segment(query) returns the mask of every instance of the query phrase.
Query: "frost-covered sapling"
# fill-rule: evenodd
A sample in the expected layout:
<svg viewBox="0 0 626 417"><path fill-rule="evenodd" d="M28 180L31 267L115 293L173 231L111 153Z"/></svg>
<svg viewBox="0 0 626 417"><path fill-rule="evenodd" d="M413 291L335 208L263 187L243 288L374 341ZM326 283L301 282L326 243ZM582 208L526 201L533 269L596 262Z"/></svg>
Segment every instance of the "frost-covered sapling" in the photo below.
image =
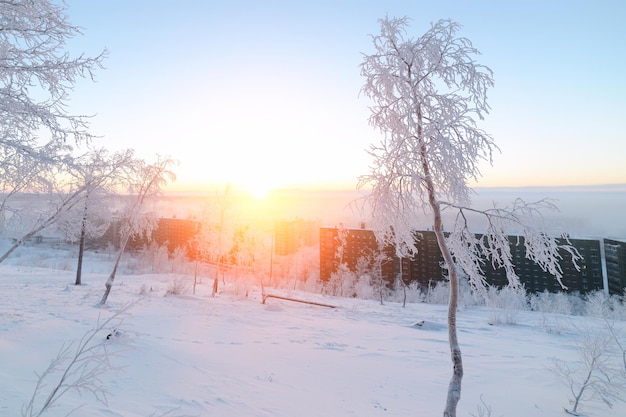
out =
<svg viewBox="0 0 626 417"><path fill-rule="evenodd" d="M104 305L108 299L122 256L131 237L145 233L149 236L156 225L156 217L143 212L144 204L147 198L160 194L168 180L175 180L175 174L169 169L175 162L172 158L159 157L155 163L149 164L142 160L134 161L129 179L128 190L131 197L123 212L120 230L120 247L113 268L105 284L105 291L99 304Z"/></svg>
<svg viewBox="0 0 626 417"><path fill-rule="evenodd" d="M623 395L626 385L626 375L622 367L621 358L615 354L615 341L612 334L606 328L600 329L579 329L582 338L576 344L577 362L570 362L556 358L549 370L559 378L568 388L570 392L571 409L565 408L566 412L578 416L583 403L593 399L598 399L611 408L618 402L624 402Z"/></svg>
<svg viewBox="0 0 626 417"><path fill-rule="evenodd" d="M39 417L57 405L61 398L70 392L74 391L80 394L87 393L106 405L108 392L101 378L107 372L114 369L110 362L110 352L108 347L111 343L111 338L107 335L115 334L123 323L123 316L136 304L132 302L127 304L106 320L99 320L93 328L86 332L78 342L64 345L43 373L37 374L38 380L29 401L22 406L21 417Z"/></svg>

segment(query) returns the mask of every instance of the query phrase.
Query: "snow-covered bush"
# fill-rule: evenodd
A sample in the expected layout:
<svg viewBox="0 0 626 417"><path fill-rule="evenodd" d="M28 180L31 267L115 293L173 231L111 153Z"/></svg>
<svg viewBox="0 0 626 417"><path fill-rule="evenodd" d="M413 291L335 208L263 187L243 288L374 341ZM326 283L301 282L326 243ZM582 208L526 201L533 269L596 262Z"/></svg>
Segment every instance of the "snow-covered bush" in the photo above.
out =
<svg viewBox="0 0 626 417"><path fill-rule="evenodd" d="M171 280L166 291L166 295L177 295L186 294L189 292L190 282L187 276L179 276Z"/></svg>
<svg viewBox="0 0 626 417"><path fill-rule="evenodd" d="M187 256L186 250L182 247L176 247L173 252L169 258L170 269L172 273L177 273L192 274L193 272L192 264L189 260Z"/></svg>
<svg viewBox="0 0 626 417"><path fill-rule="evenodd" d="M491 313L490 323L495 324L500 323L513 324L517 322L517 318L519 311L527 310L527 300L525 290L522 288L517 289L507 286L500 289L493 287L489 287L485 297L485 302Z"/></svg>
<svg viewBox="0 0 626 417"><path fill-rule="evenodd" d="M585 302L587 316L605 318L615 320L622 320L626 319L626 310L623 302L619 297L612 295L608 295L600 290L586 294L584 298Z"/></svg>
<svg viewBox="0 0 626 417"><path fill-rule="evenodd" d="M424 302L425 294L421 290L419 284L415 281L411 282L407 285L399 279L396 279L394 286L394 289L391 295L391 301L396 302L417 303Z"/></svg>
<svg viewBox="0 0 626 417"><path fill-rule="evenodd" d="M336 272L332 273L330 278L325 286L325 292L330 295L345 297L355 297L355 292L354 287L357 280L356 274L349 270L345 264L340 264Z"/></svg>
<svg viewBox="0 0 626 417"><path fill-rule="evenodd" d="M601 291L595 291L587 294L584 297L586 309L586 315L593 317L605 317L607 312L608 308L607 304L608 296Z"/></svg>
<svg viewBox="0 0 626 417"><path fill-rule="evenodd" d="M355 296L360 299L369 300L376 298L377 294L375 293L375 289L372 285L371 279L370 275L366 274L358 277L354 287Z"/></svg>
<svg viewBox="0 0 626 417"><path fill-rule="evenodd" d="M443 281L439 281L429 286L425 294L424 301L429 304L448 304L449 296L449 286L447 282Z"/></svg>
<svg viewBox="0 0 626 417"><path fill-rule="evenodd" d="M448 281L435 281L430 284L428 288L422 296L423 302L430 304L448 304L449 296L449 285ZM459 307L467 308L471 306L482 305L483 301L479 295L473 291L470 285L467 281L462 279L459 284Z"/></svg>
<svg viewBox="0 0 626 417"><path fill-rule="evenodd" d="M171 272L169 266L169 255L167 246L163 245L159 245L155 242L151 242L148 246L144 247L135 257L137 258L137 265L143 273L162 273Z"/></svg>
<svg viewBox="0 0 626 417"><path fill-rule="evenodd" d="M563 292L551 293L546 290L544 292L534 295L529 296L529 302L531 310L544 313L571 315L573 307L572 305L571 296L570 296Z"/></svg>
<svg viewBox="0 0 626 417"><path fill-rule="evenodd" d="M304 282L303 286L303 290L307 292L316 293L322 293L322 285L320 282L319 276L319 272L317 273L310 273L307 278Z"/></svg>

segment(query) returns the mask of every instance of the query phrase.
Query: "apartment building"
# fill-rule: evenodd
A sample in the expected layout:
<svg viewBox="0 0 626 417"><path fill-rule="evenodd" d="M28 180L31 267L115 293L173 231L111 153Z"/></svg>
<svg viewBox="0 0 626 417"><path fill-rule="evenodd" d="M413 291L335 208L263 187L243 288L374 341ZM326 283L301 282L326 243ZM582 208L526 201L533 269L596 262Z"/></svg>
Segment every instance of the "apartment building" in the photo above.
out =
<svg viewBox="0 0 626 417"><path fill-rule="evenodd" d="M283 256L294 254L302 247L308 247L316 245L318 241L317 236L317 231L319 227L319 223L311 221L307 221L300 219L289 221L279 221L275 222L274 233L274 252L276 255Z"/></svg>
<svg viewBox="0 0 626 417"><path fill-rule="evenodd" d="M562 258L560 265L562 273L561 281L566 288L562 288L555 278L531 260L526 258L523 237L509 236L513 260L518 276L528 292L535 293L546 291L555 292L560 291L585 293L605 288L604 284L602 239L570 239L571 243L584 258L578 262L579 269L573 264L571 255L565 251L561 251ZM412 258L397 259L392 248L385 249L394 260L388 263L385 278L390 284L396 277L401 276L405 283L416 282L424 288L445 279L444 262L433 231L415 231L417 252ZM322 280L328 279L338 266L337 251L340 243L339 228L321 228L320 233L320 276ZM378 247L373 231L361 229L347 229L346 234L344 253L346 263L351 270L356 266L355 259ZM611 246L619 256L612 258L616 267L611 269L613 286L609 286L610 293L620 293L624 290L616 291L621 284L624 288L625 271L624 262L626 258L626 241ZM498 286L506 285L507 279L503 269L493 269L488 261L484 267L486 281L490 284ZM559 243L564 244L562 238Z"/></svg>
<svg viewBox="0 0 626 417"><path fill-rule="evenodd" d="M606 274L607 280L606 284L608 287L609 294L613 294L624 295L626 290L626 240L609 239L605 237L604 242L604 257L606 265Z"/></svg>
<svg viewBox="0 0 626 417"><path fill-rule="evenodd" d="M377 240L373 231L365 228L357 229L347 229L340 227L329 228L323 226L320 230L320 278L323 282L329 280L332 274L336 272L340 263L345 263L350 271L356 271L360 259L367 261L368 267L373 268L377 258L381 252ZM382 249L385 258L380 265L382 275L385 280L390 283L394 282L395 270L393 255L393 248L387 247Z"/></svg>
<svg viewBox="0 0 626 417"><path fill-rule="evenodd" d="M149 238L146 236L133 236L128 244L128 249L133 250L138 250L154 242L160 246L166 245L171 253L177 248L181 247L188 249L194 237L198 233L199 225L197 221L187 219L167 218L159 218L157 222L157 226ZM118 221L113 221L110 225L105 234L99 238L90 241L90 244L97 246L102 246L111 245L118 248L120 241L120 231L121 223Z"/></svg>

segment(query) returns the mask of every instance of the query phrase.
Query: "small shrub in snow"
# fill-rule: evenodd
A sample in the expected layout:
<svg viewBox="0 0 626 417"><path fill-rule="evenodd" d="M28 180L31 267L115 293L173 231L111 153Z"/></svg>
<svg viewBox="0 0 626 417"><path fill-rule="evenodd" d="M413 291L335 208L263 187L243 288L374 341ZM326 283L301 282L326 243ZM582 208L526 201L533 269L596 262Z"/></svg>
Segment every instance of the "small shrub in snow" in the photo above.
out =
<svg viewBox="0 0 626 417"><path fill-rule="evenodd" d="M571 315L572 313L572 304L570 300L571 297L566 294L561 292L555 293L551 293L546 290L544 292L530 296L529 301L531 310L543 313L549 313Z"/></svg>
<svg viewBox="0 0 626 417"><path fill-rule="evenodd" d="M471 413L470 412L470 416L475 417L490 417L492 413L492 409L484 400L482 394L480 398L482 403L477 406L477 414Z"/></svg>
<svg viewBox="0 0 626 417"><path fill-rule="evenodd" d="M418 283L414 281L407 285L400 279L396 279L394 289L391 295L391 301L396 302L417 303L424 302L425 293L423 294Z"/></svg>
<svg viewBox="0 0 626 417"><path fill-rule="evenodd" d="M328 294L343 297L354 297L355 295L354 287L356 282L356 276L353 272L349 270L345 264L340 264L336 272L332 273L330 278L326 284L325 288Z"/></svg>
<svg viewBox="0 0 626 417"><path fill-rule="evenodd" d="M586 308L586 312L587 316L604 318L614 320L622 320L626 319L626 310L623 302L619 297L612 295L608 295L600 290L588 294L584 297Z"/></svg>
<svg viewBox="0 0 626 417"><path fill-rule="evenodd" d="M423 302L430 304L448 304L450 293L448 281L440 281L432 282L432 280L426 292L423 296ZM459 283L459 305L466 308L470 306L481 305L482 303L480 299L475 292L473 292L471 287L467 280L461 280Z"/></svg>
<svg viewBox="0 0 626 417"><path fill-rule="evenodd" d="M177 277L171 281L166 291L166 295L177 295L186 294L188 291L189 283L182 277Z"/></svg>
<svg viewBox="0 0 626 417"><path fill-rule="evenodd" d="M592 317L597 317L601 318L606 316L608 309L608 296L601 291L594 291L586 294L584 298L586 306L586 315Z"/></svg>
<svg viewBox="0 0 626 417"><path fill-rule="evenodd" d="M139 293L141 295L146 295L150 290L151 292L151 288L150 288L144 283L143 283L140 288Z"/></svg>
<svg viewBox="0 0 626 417"><path fill-rule="evenodd" d="M490 287L485 295L486 306L490 309L491 313L490 324L500 323L513 324L517 322L517 318L519 311L527 310L527 302L525 290L522 288L516 289L507 286L500 289L494 287Z"/></svg>
<svg viewBox="0 0 626 417"><path fill-rule="evenodd" d="M311 273L307 278L304 284L304 291L310 292L313 293L321 293L322 291L322 284L320 283L319 274L315 274Z"/></svg>
<svg viewBox="0 0 626 417"><path fill-rule="evenodd" d="M568 294L567 295L571 305L571 315L582 316L586 316L586 303L583 297L577 292Z"/></svg>
<svg viewBox="0 0 626 417"><path fill-rule="evenodd" d="M449 287L447 282L443 281L439 281L429 286L425 296L424 301L429 304L448 304L449 296Z"/></svg>
<svg viewBox="0 0 626 417"><path fill-rule="evenodd" d="M372 285L371 281L370 276L366 274L359 277L356 282L354 286L354 290L357 298L367 300L373 300L376 296L375 289Z"/></svg>

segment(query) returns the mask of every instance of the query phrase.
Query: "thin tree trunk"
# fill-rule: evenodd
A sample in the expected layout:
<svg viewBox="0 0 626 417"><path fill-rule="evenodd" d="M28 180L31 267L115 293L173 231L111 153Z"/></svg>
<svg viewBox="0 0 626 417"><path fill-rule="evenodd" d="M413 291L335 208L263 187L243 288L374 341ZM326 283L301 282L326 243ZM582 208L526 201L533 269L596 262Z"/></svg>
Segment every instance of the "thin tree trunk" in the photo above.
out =
<svg viewBox="0 0 626 417"><path fill-rule="evenodd" d="M443 414L444 417L456 417L457 406L461 396L461 392L463 373L462 355L458 341L456 322L456 317L458 305L459 286L457 273L450 250L446 244L440 206L436 198L435 188L430 175L430 169L427 162L425 145L422 141L421 151L422 165L424 172L424 183L426 187L429 200L429 204L433 212L434 223L433 224L437 241L447 267L449 279L450 292L448 308L448 335L451 358L453 369L453 374L449 383L446 404ZM421 137L421 127L418 127L418 132Z"/></svg>
<svg viewBox="0 0 626 417"><path fill-rule="evenodd" d="M214 280L212 290L212 297L214 297L218 291L218 279L217 276Z"/></svg>
<svg viewBox="0 0 626 417"><path fill-rule="evenodd" d="M84 250L85 242L85 225L83 224L81 231L79 246L78 260L77 267L75 285L82 285L82 280L81 278L82 274L82 267Z"/></svg>
<svg viewBox="0 0 626 417"><path fill-rule="evenodd" d="M575 394L573 388L571 392L575 395L573 408L572 413L576 415L579 404L583 394L588 387L590 381L593 373L596 368L596 364L598 356L594 356L589 364L588 373L586 377L577 394ZM574 384L570 383L571 387Z"/></svg>
<svg viewBox="0 0 626 417"><path fill-rule="evenodd" d="M407 291L407 286L403 278L403 258L401 257L399 258L400 262L400 280L403 290L403 303L402 307L404 308L406 307Z"/></svg>
<svg viewBox="0 0 626 417"><path fill-rule="evenodd" d="M436 230L437 239L448 269L450 290L450 296L448 308L448 332L449 344L453 369L453 374L449 383L446 403L446 407L444 411L444 417L456 417L456 409L461 396L461 391L463 372L462 356L457 335L456 317L458 305L459 287L457 272L452 261L452 257L444 239L444 235L441 226L441 217L439 213L439 226Z"/></svg>
<svg viewBox="0 0 626 417"><path fill-rule="evenodd" d="M85 203L84 213L82 218L81 231L79 245L78 261L77 266L75 285L82 285L82 267L84 250L86 233L87 209L87 203Z"/></svg>
<svg viewBox="0 0 626 417"><path fill-rule="evenodd" d="M112 271L107 280L105 284L105 291L101 300L100 304L105 305L112 287L121 258L125 250L126 245L129 239L130 238L126 238L122 243L122 244L117 257Z"/></svg>
<svg viewBox="0 0 626 417"><path fill-rule="evenodd" d="M198 272L198 260L196 259L194 271L194 278L192 294L195 295L196 293L197 280Z"/></svg>
<svg viewBox="0 0 626 417"><path fill-rule="evenodd" d="M463 373L462 355L458 341L456 322L456 315L458 306L459 286L457 272L453 262L452 256L446 244L442 224L440 207L433 194L429 192L429 199L434 215L434 231L436 235L439 247L441 251L448 270L450 291L448 310L448 335L451 358L453 366L453 374L449 383L444 417L456 417L456 409L461 396L461 389Z"/></svg>

